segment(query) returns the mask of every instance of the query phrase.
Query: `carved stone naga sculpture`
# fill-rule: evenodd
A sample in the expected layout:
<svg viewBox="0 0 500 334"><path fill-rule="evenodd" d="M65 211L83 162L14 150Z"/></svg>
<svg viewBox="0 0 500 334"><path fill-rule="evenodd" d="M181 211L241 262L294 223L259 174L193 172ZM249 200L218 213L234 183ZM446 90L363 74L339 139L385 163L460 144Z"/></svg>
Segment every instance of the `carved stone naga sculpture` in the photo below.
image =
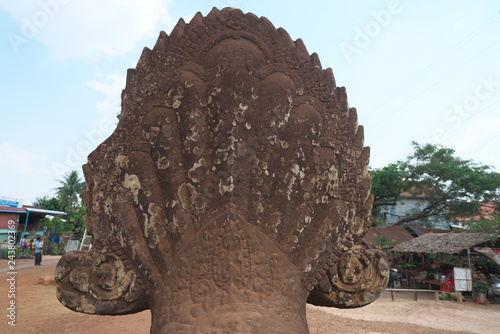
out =
<svg viewBox="0 0 500 334"><path fill-rule="evenodd" d="M363 130L357 123L356 109L349 108L344 87L336 87L331 69L322 70L317 54L309 55L301 40L293 41L284 29L277 29L265 18L228 8L221 10L214 9L204 18L199 12L188 25L181 19L170 35L162 31L154 48L144 50L135 69L130 69L122 96L122 112L116 131L89 156L84 172L88 187L83 196L87 208L86 227L93 238L91 252L69 252L62 257L56 269L57 295L62 304L75 311L103 315L128 314L148 309L152 312L152 333L308 333L306 303L345 308L359 307L372 302L381 294L388 280L388 266L383 252L362 249L360 241L371 224L371 180L367 170L370 151L363 144Z"/></svg>

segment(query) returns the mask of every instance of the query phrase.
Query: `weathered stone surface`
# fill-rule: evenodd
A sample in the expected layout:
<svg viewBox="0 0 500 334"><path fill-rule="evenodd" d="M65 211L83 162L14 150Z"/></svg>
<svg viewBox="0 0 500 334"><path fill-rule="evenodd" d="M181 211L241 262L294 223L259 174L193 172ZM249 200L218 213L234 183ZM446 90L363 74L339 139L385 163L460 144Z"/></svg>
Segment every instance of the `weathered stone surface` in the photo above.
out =
<svg viewBox="0 0 500 334"><path fill-rule="evenodd" d="M388 269L383 253L371 252L357 246L371 223L370 177L367 171L369 152L363 145L363 132L354 109L348 107L345 88L336 87L331 69L323 70L316 54L309 55L301 40L292 41L284 29L277 29L266 19L232 9L213 10L205 17L198 13L188 25L181 19L169 37L162 31L153 50L145 49L135 69L129 70L126 87L122 95L122 113L116 131L90 155L84 171L88 187L83 197L87 208L86 227L93 237L91 253L69 252L61 260L57 268L58 298L63 304L76 311L97 314L123 314L152 309L152 333L308 333L305 312L305 302L340 307L356 307L366 305L377 298L387 283Z"/></svg>

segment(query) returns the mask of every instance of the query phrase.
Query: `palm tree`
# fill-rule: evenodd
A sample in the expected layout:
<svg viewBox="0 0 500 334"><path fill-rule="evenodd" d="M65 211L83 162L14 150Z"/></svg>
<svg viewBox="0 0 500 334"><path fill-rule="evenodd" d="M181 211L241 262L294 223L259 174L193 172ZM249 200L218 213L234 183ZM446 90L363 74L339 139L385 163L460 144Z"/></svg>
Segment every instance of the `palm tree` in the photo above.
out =
<svg viewBox="0 0 500 334"><path fill-rule="evenodd" d="M63 180L57 180L62 186L55 188L61 209L64 210L68 207L73 207L78 203L79 197L82 191L86 186L85 182L82 180L77 171L71 171L66 174L63 178Z"/></svg>

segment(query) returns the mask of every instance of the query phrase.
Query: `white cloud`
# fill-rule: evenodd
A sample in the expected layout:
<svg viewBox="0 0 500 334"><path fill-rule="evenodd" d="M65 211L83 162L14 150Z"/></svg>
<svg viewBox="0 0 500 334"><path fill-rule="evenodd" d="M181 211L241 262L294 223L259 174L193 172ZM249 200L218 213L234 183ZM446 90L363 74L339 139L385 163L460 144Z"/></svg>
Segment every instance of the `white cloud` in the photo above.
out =
<svg viewBox="0 0 500 334"><path fill-rule="evenodd" d="M112 74L95 73L96 79L86 82L86 86L104 95L102 99L96 102L96 108L100 113L87 124L86 128L82 130L80 138L76 142L66 145L64 151L64 156L60 159L52 163L53 174L62 175L72 170L80 170L82 164L86 163L86 157L113 132L118 122L117 116L120 112L121 104L121 92L125 85L126 78L123 76Z"/></svg>
<svg viewBox="0 0 500 334"><path fill-rule="evenodd" d="M100 56L114 56L126 53L132 50L141 39L157 35L160 29L167 30L173 27L174 23L167 10L173 0L146 0L142 1L128 0L110 0L106 1L94 0L79 1L69 0L26 0L22 1L0 0L0 6L19 22L19 30L11 34L9 38L14 48L34 37L47 47L50 55L57 59L83 59L87 61L91 61Z"/></svg>
<svg viewBox="0 0 500 334"><path fill-rule="evenodd" d="M99 80L92 80L85 83L85 85L105 95L106 99L96 102L96 108L100 111L99 120L104 118L112 120L116 120L116 116L120 113L121 101L121 93L125 86L126 76L111 74L95 73Z"/></svg>
<svg viewBox="0 0 500 334"><path fill-rule="evenodd" d="M1 182L0 191L2 195L23 199L24 204L31 203L37 197L47 194L53 195L52 190L56 185L54 175L50 169L50 159L46 154L38 153L34 153L5 142L0 142L0 161L3 161L0 165L0 178Z"/></svg>
<svg viewBox="0 0 500 334"><path fill-rule="evenodd" d="M49 159L47 155L34 153L28 151L24 149L18 148L10 143L2 142L0 145L0 161L3 161L0 165L0 174L4 175L14 170L18 175L27 175L32 174L35 172L41 172L46 173L49 171L45 169L40 169L39 164L45 164Z"/></svg>
<svg viewBox="0 0 500 334"><path fill-rule="evenodd" d="M466 128L465 134L458 142L457 149L464 151L469 150L475 149L492 137L500 132L500 118L493 118L485 120L478 120L472 125Z"/></svg>

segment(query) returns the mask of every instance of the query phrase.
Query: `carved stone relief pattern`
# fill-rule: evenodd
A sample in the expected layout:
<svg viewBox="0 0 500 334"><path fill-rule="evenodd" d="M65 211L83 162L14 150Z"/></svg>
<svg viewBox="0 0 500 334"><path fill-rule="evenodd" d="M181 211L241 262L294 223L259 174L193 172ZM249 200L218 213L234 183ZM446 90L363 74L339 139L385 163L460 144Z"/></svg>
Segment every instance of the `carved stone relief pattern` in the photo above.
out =
<svg viewBox="0 0 500 334"><path fill-rule="evenodd" d="M215 334L239 327L265 334L270 315L276 314L286 333L306 333L305 304L306 297L332 306L347 307L361 306L373 300L386 282L386 263L382 255L359 250L357 246L371 224L371 181L367 171L369 150L363 146L363 128L357 124L356 110L348 106L345 88L336 86L331 69L322 70L317 54L309 55L301 40L292 41L284 29L277 29L266 19L232 9L214 10L205 17L198 13L188 25L181 19L169 36L162 31L153 50L145 48L136 68L128 71L126 87L122 94L122 111L116 131L90 155L84 170L88 188L83 197L87 207L86 227L93 237L92 257L110 256L120 262L142 289L140 307L153 309L153 333L162 331L204 333L201 328L212 328ZM65 305L76 310L95 314L100 298L90 299L94 308L64 301L77 290L84 294L68 273L61 276L58 295ZM79 266L92 265L82 254L62 258L61 271L79 271ZM240 310L238 320L230 321L228 305ZM249 327L245 318L263 326ZM139 306L128 308L119 306L121 310L137 311Z"/></svg>

